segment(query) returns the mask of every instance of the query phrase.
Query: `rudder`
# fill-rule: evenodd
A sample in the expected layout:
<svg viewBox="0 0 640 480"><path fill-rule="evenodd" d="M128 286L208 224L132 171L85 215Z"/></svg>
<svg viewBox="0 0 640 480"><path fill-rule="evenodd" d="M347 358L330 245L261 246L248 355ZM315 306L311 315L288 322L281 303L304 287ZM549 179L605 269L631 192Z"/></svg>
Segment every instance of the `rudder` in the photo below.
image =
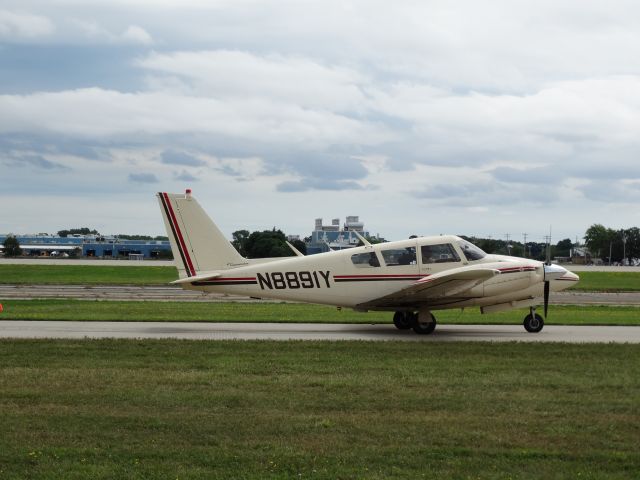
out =
<svg viewBox="0 0 640 480"><path fill-rule="evenodd" d="M163 218L180 278L195 276L197 272L223 270L247 264L247 260L239 254L197 202L191 195L189 189L185 194L174 194L162 192L157 194L161 208Z"/></svg>

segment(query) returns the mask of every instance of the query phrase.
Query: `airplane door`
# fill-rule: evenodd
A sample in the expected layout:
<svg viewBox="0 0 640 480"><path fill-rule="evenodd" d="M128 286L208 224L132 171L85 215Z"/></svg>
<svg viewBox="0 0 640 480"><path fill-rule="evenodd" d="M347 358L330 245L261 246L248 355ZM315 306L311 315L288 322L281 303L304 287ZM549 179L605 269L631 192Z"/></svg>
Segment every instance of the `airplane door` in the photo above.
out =
<svg viewBox="0 0 640 480"><path fill-rule="evenodd" d="M454 247L451 243L441 243L443 244L420 245L418 249L419 253L418 259L420 274L430 275L454 268L463 266L462 260Z"/></svg>
<svg viewBox="0 0 640 480"><path fill-rule="evenodd" d="M388 271L389 274L399 274L404 275L406 274L417 275L419 272L417 257L417 250L415 241L401 243L402 247L386 248L381 248L380 253L384 262L384 266L389 268Z"/></svg>

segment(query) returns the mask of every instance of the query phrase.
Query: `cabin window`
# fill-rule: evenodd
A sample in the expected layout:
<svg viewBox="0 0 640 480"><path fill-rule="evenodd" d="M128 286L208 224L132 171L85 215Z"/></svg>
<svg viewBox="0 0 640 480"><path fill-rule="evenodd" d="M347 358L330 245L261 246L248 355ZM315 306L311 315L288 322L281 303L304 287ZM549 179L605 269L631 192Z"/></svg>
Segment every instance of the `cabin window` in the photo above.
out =
<svg viewBox="0 0 640 480"><path fill-rule="evenodd" d="M351 260L354 266L360 268L376 267L380 267L380 263L377 256L376 256L375 252L364 252L366 253L355 254L351 256Z"/></svg>
<svg viewBox="0 0 640 480"><path fill-rule="evenodd" d="M421 247L422 261L423 264L439 263L456 262L460 262L460 259L454 248L451 244L438 244L436 245L424 245Z"/></svg>
<svg viewBox="0 0 640 480"><path fill-rule="evenodd" d="M469 242L464 240L459 240L458 244L468 261L472 261L479 260L486 257L486 253L481 249L473 244Z"/></svg>
<svg viewBox="0 0 640 480"><path fill-rule="evenodd" d="M416 265L416 247L408 247L403 249L389 249L381 251L386 266L411 265Z"/></svg>

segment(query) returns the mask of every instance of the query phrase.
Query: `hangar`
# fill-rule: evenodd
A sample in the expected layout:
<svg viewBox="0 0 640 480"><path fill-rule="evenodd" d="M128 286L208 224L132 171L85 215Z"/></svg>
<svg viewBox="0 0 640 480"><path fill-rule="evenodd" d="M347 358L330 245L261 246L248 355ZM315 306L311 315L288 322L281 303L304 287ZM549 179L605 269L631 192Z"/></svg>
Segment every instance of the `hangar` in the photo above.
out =
<svg viewBox="0 0 640 480"><path fill-rule="evenodd" d="M170 243L165 240L135 240L121 239L115 236L77 235L62 237L56 235L42 234L35 235L15 235L26 256L75 256L105 258L142 258L146 259L159 258L171 258ZM2 244L8 236L15 236L8 234L0 234L0 244Z"/></svg>

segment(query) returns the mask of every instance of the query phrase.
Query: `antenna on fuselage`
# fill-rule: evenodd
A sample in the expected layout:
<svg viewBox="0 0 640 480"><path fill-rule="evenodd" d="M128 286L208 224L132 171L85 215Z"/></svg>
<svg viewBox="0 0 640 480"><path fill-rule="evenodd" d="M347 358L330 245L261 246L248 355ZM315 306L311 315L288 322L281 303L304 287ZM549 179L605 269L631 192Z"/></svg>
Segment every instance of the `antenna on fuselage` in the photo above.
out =
<svg viewBox="0 0 640 480"><path fill-rule="evenodd" d="M360 241L362 241L365 247L372 247L372 245L365 237L360 234L355 230L351 231L358 237Z"/></svg>
<svg viewBox="0 0 640 480"><path fill-rule="evenodd" d="M285 241L286 243L289 247L295 254L297 256L304 256L304 254L302 253L294 246L288 241Z"/></svg>

